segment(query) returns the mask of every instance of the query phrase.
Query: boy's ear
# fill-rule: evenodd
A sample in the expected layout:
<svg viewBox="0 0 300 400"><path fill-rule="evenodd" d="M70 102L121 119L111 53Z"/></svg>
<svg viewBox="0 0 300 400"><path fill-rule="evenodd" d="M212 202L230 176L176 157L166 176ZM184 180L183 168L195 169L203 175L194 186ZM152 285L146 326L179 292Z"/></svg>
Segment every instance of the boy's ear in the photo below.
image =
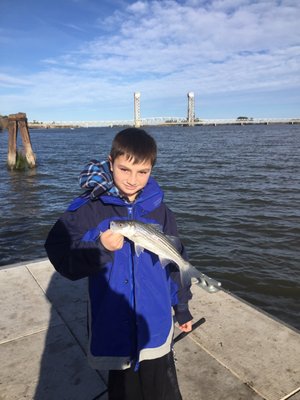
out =
<svg viewBox="0 0 300 400"><path fill-rule="evenodd" d="M108 159L110 166L111 173L113 170L113 162L111 157L109 154Z"/></svg>

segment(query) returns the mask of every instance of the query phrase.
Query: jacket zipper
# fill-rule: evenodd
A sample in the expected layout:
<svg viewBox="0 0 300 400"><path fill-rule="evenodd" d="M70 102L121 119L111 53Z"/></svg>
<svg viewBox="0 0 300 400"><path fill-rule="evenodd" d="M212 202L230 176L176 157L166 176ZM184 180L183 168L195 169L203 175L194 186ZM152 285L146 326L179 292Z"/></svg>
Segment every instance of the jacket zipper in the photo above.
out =
<svg viewBox="0 0 300 400"><path fill-rule="evenodd" d="M128 209L128 214L129 220L133 220L133 206L129 206Z"/></svg>
<svg viewBox="0 0 300 400"><path fill-rule="evenodd" d="M134 248L132 243L130 244L131 248L131 253L129 259L129 271L130 277L129 281L130 287L130 307L132 308L134 317L133 322L132 320L134 332L132 332L133 334L133 342L131 358L131 362L135 363L136 356L137 340L136 324L135 309L135 292L134 271L133 272L134 264ZM127 207L128 217L129 220L133 220L133 206L131 205Z"/></svg>
<svg viewBox="0 0 300 400"><path fill-rule="evenodd" d="M138 333L138 327L136 317L135 291L134 266L134 246L132 243L131 247L132 253L131 252L130 266L131 280L130 278L131 286L131 300L130 298L131 305L134 311L134 316L135 336L134 341L135 339L135 346L134 344L135 352L134 357L132 361L134 362L134 370L137 371L139 367L139 363L138 358L139 358L138 349L138 339L137 341ZM133 210L133 206L129 206L128 209L128 216L129 220L133 220L134 213Z"/></svg>
<svg viewBox="0 0 300 400"><path fill-rule="evenodd" d="M131 292L130 303L131 307L135 308L134 295L134 278L133 269L134 265L133 254L133 244L130 244L131 248L131 253L129 261L130 265L129 271L130 273L130 278ZM130 206L127 208L128 212L128 219L131 220L133 219L133 208L134 207Z"/></svg>

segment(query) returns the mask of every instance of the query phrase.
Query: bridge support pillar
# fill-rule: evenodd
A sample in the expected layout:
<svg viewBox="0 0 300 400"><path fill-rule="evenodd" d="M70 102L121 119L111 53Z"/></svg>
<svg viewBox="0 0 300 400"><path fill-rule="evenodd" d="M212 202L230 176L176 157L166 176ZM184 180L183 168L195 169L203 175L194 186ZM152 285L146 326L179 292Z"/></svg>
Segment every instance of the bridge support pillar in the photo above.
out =
<svg viewBox="0 0 300 400"><path fill-rule="evenodd" d="M194 102L194 94L193 92L189 92L187 95L188 99L188 113L187 118L188 126L194 126L195 113Z"/></svg>
<svg viewBox="0 0 300 400"><path fill-rule="evenodd" d="M135 92L134 95L134 126L137 128L139 128L141 125L140 106L140 94L139 92Z"/></svg>

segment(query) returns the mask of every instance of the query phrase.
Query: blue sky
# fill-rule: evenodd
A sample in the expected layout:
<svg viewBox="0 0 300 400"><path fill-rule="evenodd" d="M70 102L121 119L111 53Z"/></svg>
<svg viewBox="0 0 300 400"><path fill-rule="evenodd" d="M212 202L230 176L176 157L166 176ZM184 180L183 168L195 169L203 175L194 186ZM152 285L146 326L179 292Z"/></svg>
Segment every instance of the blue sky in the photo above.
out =
<svg viewBox="0 0 300 400"><path fill-rule="evenodd" d="M26 112L29 120L47 121L133 119L133 92L141 92L141 117L164 116L186 117L187 112L187 92L194 91L196 116L200 118L235 118L239 116L274 118L279 117L300 117L300 0L183 0L137 1L111 0L1 0L0 39L0 114L4 115L21 111Z"/></svg>

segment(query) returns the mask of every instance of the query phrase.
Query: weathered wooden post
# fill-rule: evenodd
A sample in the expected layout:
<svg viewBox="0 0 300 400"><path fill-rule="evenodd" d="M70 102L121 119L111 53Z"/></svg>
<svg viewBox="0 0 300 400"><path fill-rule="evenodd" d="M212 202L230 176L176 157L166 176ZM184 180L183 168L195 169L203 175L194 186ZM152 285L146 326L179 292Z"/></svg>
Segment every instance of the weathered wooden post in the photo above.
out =
<svg viewBox="0 0 300 400"><path fill-rule="evenodd" d="M24 148L25 155L29 168L34 168L36 159L35 155L33 152L30 137L29 131L28 127L26 114L22 113L18 113L20 114L17 114L19 119L18 122L18 126L19 126L23 144Z"/></svg>
<svg viewBox="0 0 300 400"><path fill-rule="evenodd" d="M12 169L14 168L16 164L17 148L17 123L15 119L11 117L11 114L8 118L8 154L7 163L9 168Z"/></svg>
<svg viewBox="0 0 300 400"><path fill-rule="evenodd" d="M21 135L24 149L24 153L26 158L27 164L29 168L34 168L36 163L36 158L34 153L32 149L29 131L27 123L27 118L25 113L19 113L15 114L10 114L8 117L8 132L9 136L8 143L8 160L7 158L8 167L12 169L16 166L17 160L17 140L18 128L20 128Z"/></svg>

